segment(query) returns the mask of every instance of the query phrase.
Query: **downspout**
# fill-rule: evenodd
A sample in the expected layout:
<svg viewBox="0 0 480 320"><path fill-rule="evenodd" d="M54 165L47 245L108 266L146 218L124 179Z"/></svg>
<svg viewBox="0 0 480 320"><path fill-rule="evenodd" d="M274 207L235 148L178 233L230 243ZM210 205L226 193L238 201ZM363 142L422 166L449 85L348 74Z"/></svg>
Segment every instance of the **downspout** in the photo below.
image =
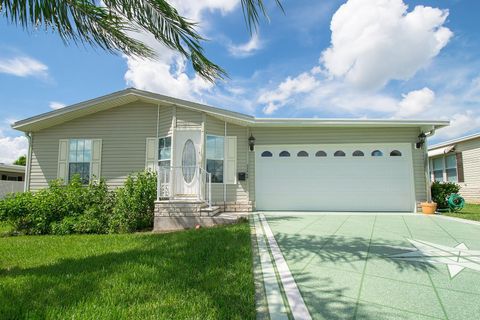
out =
<svg viewBox="0 0 480 320"><path fill-rule="evenodd" d="M30 132L26 132L25 135L28 141L28 149L26 166L25 175L24 188L24 192L26 192L30 190L30 178L31 168L32 148L32 133Z"/></svg>
<svg viewBox="0 0 480 320"><path fill-rule="evenodd" d="M227 186L225 182L225 174L224 172L223 183L223 188L224 212L226 209L226 205L227 195L226 190L227 192ZM224 169L225 167L225 161L226 163L225 154L225 148L227 136L227 123L228 122L224 121Z"/></svg>
<svg viewBox="0 0 480 320"><path fill-rule="evenodd" d="M433 127L431 131L427 133L423 133L426 135L425 142L422 147L423 147L424 153L424 167L426 186L427 202L431 202L432 201L431 188L431 180L429 167L428 148L427 142L427 138L432 137L435 133L435 127Z"/></svg>

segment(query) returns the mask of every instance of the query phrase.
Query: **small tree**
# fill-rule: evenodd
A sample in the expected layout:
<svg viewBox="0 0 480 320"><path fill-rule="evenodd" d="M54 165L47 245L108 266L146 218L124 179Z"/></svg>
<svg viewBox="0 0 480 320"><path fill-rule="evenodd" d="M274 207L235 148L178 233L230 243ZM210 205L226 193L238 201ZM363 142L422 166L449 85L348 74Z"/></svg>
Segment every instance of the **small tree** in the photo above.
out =
<svg viewBox="0 0 480 320"><path fill-rule="evenodd" d="M23 155L18 158L18 159L14 161L14 164L17 165L26 166L26 157L27 156Z"/></svg>

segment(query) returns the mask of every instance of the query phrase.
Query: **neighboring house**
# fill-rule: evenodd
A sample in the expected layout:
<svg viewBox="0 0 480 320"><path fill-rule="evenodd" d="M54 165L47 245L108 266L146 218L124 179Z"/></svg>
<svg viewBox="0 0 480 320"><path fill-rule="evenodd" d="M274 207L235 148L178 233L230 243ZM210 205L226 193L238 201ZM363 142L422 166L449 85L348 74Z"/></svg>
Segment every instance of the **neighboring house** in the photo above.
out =
<svg viewBox="0 0 480 320"><path fill-rule="evenodd" d="M476 203L480 203L480 133L467 136L433 145L428 149L430 173L432 181L454 182L460 184L461 188L460 193L467 202Z"/></svg>
<svg viewBox="0 0 480 320"><path fill-rule="evenodd" d="M421 142L424 138L423 134L448 125L447 121L312 119L264 119L135 89L127 89L112 94L16 122L12 127L26 133L30 142L27 168L27 188L34 191L47 187L49 180L61 178L67 181L74 174L80 174L85 182L95 177L104 177L112 188L121 186L128 174L146 169L159 170L159 186L156 216L210 214L204 207L204 203L227 211L277 210L368 211L415 211L417 202L427 200L426 149Z"/></svg>
<svg viewBox="0 0 480 320"><path fill-rule="evenodd" d="M7 194L13 192L23 192L24 188L25 180L25 166L13 165L9 165L0 163L0 199L4 197Z"/></svg>

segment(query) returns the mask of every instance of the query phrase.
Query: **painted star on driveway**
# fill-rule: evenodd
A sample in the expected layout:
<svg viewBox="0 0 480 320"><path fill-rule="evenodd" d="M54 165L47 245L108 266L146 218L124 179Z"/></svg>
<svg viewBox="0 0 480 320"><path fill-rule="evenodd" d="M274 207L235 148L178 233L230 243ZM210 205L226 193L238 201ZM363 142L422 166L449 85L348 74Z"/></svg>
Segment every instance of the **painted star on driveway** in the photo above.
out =
<svg viewBox="0 0 480 320"><path fill-rule="evenodd" d="M466 268L477 271L480 271L480 251L470 250L463 242L454 247L450 247L419 240L407 239L417 250L411 252L398 254L390 256L390 258L408 261L413 261L436 264L446 264L451 278L455 277L459 273Z"/></svg>

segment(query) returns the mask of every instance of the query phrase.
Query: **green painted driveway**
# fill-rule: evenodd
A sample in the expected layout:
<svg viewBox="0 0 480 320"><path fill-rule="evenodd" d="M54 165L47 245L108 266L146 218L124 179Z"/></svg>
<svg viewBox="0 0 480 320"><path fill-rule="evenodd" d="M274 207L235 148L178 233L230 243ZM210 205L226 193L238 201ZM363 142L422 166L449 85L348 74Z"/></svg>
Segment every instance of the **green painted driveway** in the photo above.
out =
<svg viewBox="0 0 480 320"><path fill-rule="evenodd" d="M480 319L480 224L465 223L440 217L415 214L357 214L283 213L265 212L265 216L313 319L463 319Z"/></svg>

